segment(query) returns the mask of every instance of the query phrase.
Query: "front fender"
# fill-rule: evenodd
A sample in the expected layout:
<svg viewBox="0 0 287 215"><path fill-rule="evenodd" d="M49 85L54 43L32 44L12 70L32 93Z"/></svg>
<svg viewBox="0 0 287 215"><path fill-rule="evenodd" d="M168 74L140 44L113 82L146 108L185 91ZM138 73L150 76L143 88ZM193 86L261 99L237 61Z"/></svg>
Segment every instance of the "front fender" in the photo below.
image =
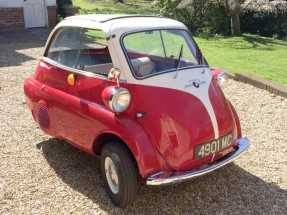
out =
<svg viewBox="0 0 287 215"><path fill-rule="evenodd" d="M241 127L238 115L234 107L230 101L228 100L227 100L232 112L232 116L233 115L236 127L235 130L236 128L237 134L237 138L241 138L242 137L241 128Z"/></svg>
<svg viewBox="0 0 287 215"><path fill-rule="evenodd" d="M93 144L93 148L98 155L101 148L107 141L107 139L103 141L104 137L108 137L111 135L123 141L130 150L134 157L137 163L141 177L145 178L154 173L164 169L167 170L172 170L171 168L162 157L157 150L150 137L146 131L140 123L135 119L131 119L119 116L115 116L115 118L109 118L109 120L106 120L106 125L111 129L103 131L97 135L96 139Z"/></svg>

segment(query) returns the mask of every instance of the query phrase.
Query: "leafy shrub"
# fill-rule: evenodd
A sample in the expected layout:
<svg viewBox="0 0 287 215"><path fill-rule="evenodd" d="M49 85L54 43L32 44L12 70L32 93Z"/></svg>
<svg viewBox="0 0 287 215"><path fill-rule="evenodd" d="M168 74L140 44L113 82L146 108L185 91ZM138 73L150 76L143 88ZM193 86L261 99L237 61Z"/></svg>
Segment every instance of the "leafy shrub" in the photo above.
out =
<svg viewBox="0 0 287 215"><path fill-rule="evenodd" d="M81 8L80 10L80 14L149 14L153 15L156 14L157 11L153 8L149 7L148 9L147 7L135 6L132 7L128 5L123 4L125 5L121 5L121 7L114 8L110 7L96 7L88 9Z"/></svg>
<svg viewBox="0 0 287 215"><path fill-rule="evenodd" d="M258 0L247 0L242 6L242 12L241 16L242 28L243 32L254 34L258 34L263 36L274 37L283 38L287 36L287 2L280 0L272 1L268 3Z"/></svg>
<svg viewBox="0 0 287 215"><path fill-rule="evenodd" d="M56 0L57 5L58 9L58 16L59 14L60 18L58 18L58 20L65 17L65 12L63 8L64 5L72 5L72 0Z"/></svg>
<svg viewBox="0 0 287 215"><path fill-rule="evenodd" d="M212 36L217 35L222 35L227 36L231 34L230 27L230 17L227 11L223 2L223 1L216 2L214 1L210 1L206 9L204 14L206 21L205 26L206 30L208 30Z"/></svg>
<svg viewBox="0 0 287 215"><path fill-rule="evenodd" d="M236 0L231 1L221 0L189 0L189 6L182 8L177 8L181 0L156 0L155 5L161 8L160 14L164 16L179 20L185 24L192 33L203 35L206 37L217 35L222 35L226 36L231 34L230 29L230 7L233 7ZM246 33L257 34L270 37L276 37L283 39L287 37L287 0L277 0L268 2L264 0L245 0L245 3L241 5L241 12L240 16L241 26L241 31Z"/></svg>
<svg viewBox="0 0 287 215"><path fill-rule="evenodd" d="M159 13L163 16L175 19L185 24L193 34L197 34L204 35L209 37L215 35L215 34L226 35L230 34L230 20L228 15L225 9L223 1L219 1L199 0L193 0L189 7L177 8L181 0L157 0L154 3L157 7L161 8Z"/></svg>
<svg viewBox="0 0 287 215"><path fill-rule="evenodd" d="M190 22L191 16L190 18L191 12L187 9L189 8L178 9L177 7L181 0L156 0L153 4L159 8L161 8L159 12L162 16L171 18L175 19L184 23L188 26L190 26Z"/></svg>

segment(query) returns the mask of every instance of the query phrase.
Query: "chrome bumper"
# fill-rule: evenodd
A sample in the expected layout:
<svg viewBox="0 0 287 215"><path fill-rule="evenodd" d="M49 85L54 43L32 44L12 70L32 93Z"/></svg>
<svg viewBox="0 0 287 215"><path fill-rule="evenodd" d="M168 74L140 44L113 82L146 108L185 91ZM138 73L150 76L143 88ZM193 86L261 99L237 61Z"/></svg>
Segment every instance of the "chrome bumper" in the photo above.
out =
<svg viewBox="0 0 287 215"><path fill-rule="evenodd" d="M243 154L244 151L248 148L250 144L249 140L245 137L243 137L237 140L238 147L237 145L237 151L229 157L226 158L222 160L217 163L211 165L204 168L192 170L191 171L179 172L164 172L164 171L154 174L147 178L147 185L165 185L178 183L189 180L196 177L206 174L220 168L229 163L233 161L234 159Z"/></svg>

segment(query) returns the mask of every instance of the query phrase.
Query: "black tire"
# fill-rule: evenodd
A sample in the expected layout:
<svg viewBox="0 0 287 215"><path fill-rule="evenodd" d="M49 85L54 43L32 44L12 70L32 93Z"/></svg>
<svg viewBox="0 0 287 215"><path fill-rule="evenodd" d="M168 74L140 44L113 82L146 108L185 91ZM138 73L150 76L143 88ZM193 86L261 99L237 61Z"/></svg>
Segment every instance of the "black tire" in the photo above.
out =
<svg viewBox="0 0 287 215"><path fill-rule="evenodd" d="M138 188L137 178L138 172L135 163L131 154L129 150L125 146L118 142L110 142L105 145L102 150L101 155L101 171L104 181L105 189L111 200L116 206L123 208L133 203L136 197ZM106 175L106 169L109 170Z"/></svg>

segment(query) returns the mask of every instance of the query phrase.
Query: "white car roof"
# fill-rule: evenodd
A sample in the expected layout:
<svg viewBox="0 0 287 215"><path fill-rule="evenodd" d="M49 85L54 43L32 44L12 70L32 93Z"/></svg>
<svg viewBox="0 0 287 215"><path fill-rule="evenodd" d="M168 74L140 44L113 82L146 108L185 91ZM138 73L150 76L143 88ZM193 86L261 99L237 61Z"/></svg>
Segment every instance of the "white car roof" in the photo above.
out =
<svg viewBox="0 0 287 215"><path fill-rule="evenodd" d="M66 26L84 27L87 28L103 30L106 35L120 35L127 32L144 30L153 29L187 29L183 24L175 20L157 16L141 15L81 15L77 16L72 16L65 19L56 26L55 30L61 27Z"/></svg>

